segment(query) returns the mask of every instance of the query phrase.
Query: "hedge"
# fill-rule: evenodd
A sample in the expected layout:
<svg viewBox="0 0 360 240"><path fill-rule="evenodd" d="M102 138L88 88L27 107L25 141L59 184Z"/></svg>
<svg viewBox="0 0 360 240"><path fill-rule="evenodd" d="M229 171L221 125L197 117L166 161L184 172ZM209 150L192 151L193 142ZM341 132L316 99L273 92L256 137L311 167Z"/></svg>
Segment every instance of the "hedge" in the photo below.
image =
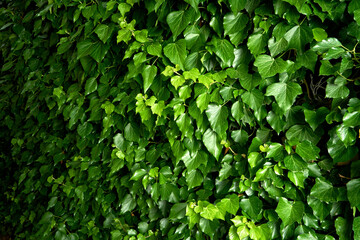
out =
<svg viewBox="0 0 360 240"><path fill-rule="evenodd" d="M1 171L0 222L2 234L15 239L218 239L256 239L339 240L360 239L360 164L358 160L360 117L360 56L358 44L360 39L360 0L183 0L109 0L28 0L20 1L2 0L0 4L1 77L0 82L0 165Z"/></svg>

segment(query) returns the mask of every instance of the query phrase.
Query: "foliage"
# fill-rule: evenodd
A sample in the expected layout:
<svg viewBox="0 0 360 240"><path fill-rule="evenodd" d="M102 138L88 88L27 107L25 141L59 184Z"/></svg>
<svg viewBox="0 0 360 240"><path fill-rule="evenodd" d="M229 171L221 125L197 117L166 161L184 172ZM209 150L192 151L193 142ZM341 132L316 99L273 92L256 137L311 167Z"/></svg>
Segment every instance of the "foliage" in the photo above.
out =
<svg viewBox="0 0 360 240"><path fill-rule="evenodd" d="M198 0L172 1L156 0L115 0L103 1L37 0L15 1L5 0L0 3L0 34L2 61L0 85L1 190L2 194L0 207L2 231L21 239L253 239L360 239L360 180L359 161L350 161L358 154L360 118L360 86L358 42L360 38L360 6L358 0L220 0L216 1Z"/></svg>

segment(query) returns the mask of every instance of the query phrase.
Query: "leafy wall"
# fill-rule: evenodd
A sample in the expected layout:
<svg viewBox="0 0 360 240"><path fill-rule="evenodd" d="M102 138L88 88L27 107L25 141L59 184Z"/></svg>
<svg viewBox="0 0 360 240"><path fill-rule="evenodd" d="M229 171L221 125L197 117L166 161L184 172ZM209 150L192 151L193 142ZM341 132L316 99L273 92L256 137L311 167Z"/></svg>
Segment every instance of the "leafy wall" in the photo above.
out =
<svg viewBox="0 0 360 240"><path fill-rule="evenodd" d="M358 42L360 38L360 0L220 0L216 1L200 0L171 1L159 0L101 0L39 0L15 1L5 0L0 2L1 76L0 80L1 196L0 212L2 231L18 239L255 239L342 239L360 239L360 162L356 161L359 144L360 106L360 63Z"/></svg>

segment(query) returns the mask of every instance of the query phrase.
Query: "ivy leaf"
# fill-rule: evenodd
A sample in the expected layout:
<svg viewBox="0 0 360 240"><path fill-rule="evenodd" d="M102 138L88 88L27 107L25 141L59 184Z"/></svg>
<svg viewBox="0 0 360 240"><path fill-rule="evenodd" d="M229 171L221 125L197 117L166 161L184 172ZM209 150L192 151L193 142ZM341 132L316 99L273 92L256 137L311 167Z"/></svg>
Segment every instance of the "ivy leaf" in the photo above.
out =
<svg viewBox="0 0 360 240"><path fill-rule="evenodd" d="M293 49L295 49L301 53L302 53L306 44L312 41L313 37L313 34L311 29L304 24L303 25L299 25L295 26L285 33L284 37L288 42L288 48Z"/></svg>
<svg viewBox="0 0 360 240"><path fill-rule="evenodd" d="M187 203L176 203L171 207L169 217L171 219L181 219L185 217L186 211Z"/></svg>
<svg viewBox="0 0 360 240"><path fill-rule="evenodd" d="M331 207L331 205L321 201L316 198L309 196L308 195L308 200L307 200L309 205L312 209L315 216L319 218L320 220L324 220L330 213Z"/></svg>
<svg viewBox="0 0 360 240"><path fill-rule="evenodd" d="M360 179L352 179L354 180L350 180L346 185L347 191L347 196L350 203L352 207L359 206L360 204Z"/></svg>
<svg viewBox="0 0 360 240"><path fill-rule="evenodd" d="M203 136L202 140L205 146L212 155L218 160L222 149L222 146L220 145L220 141L217 134L213 131L211 129L207 129Z"/></svg>
<svg viewBox="0 0 360 240"><path fill-rule="evenodd" d="M285 166L286 168L292 171L301 171L307 168L307 163L296 154L291 154L293 155L288 155L284 160Z"/></svg>
<svg viewBox="0 0 360 240"><path fill-rule="evenodd" d="M211 221L215 219L216 218L223 219L224 221L224 218L222 214L218 208L212 204L210 204L203 208L203 209L200 214L203 218L211 220Z"/></svg>
<svg viewBox="0 0 360 240"><path fill-rule="evenodd" d="M322 201L327 202L334 202L336 201L337 193L336 189L332 186L332 184L317 177L315 185L312 188L310 194L310 196L314 197Z"/></svg>
<svg viewBox="0 0 360 240"><path fill-rule="evenodd" d="M98 86L97 81L98 80L94 77L91 78L86 81L85 88L85 95L87 95L96 91Z"/></svg>
<svg viewBox="0 0 360 240"><path fill-rule="evenodd" d="M304 160L308 161L315 160L318 158L319 158L320 149L311 142L307 140L304 141L297 145L296 149L296 153L300 155Z"/></svg>
<svg viewBox="0 0 360 240"><path fill-rule="evenodd" d="M244 14L240 12L235 13L237 14L231 13L229 13L224 16L223 24L224 26L224 35L228 35L240 32L241 30L245 28L248 21L248 17Z"/></svg>
<svg viewBox="0 0 360 240"><path fill-rule="evenodd" d="M232 10L234 14L235 14L240 11L244 9L246 5L246 0L229 0L231 10Z"/></svg>
<svg viewBox="0 0 360 240"><path fill-rule="evenodd" d="M145 66L141 74L142 74L143 79L144 91L144 95L150 87L153 82L154 79L157 74L157 67L153 65L149 65Z"/></svg>
<svg viewBox="0 0 360 240"><path fill-rule="evenodd" d="M356 142L356 138L357 136L356 132L353 128L347 127L346 127L342 124L336 127L336 131L337 135L342 142L344 143L345 147L348 147L352 145Z"/></svg>
<svg viewBox="0 0 360 240"><path fill-rule="evenodd" d="M335 129L330 130L330 138L328 142L327 141L327 146L329 154L333 160L334 163L343 162L345 162L352 158L357 154L358 150L358 148L354 146L351 146L347 148L337 135Z"/></svg>
<svg viewBox="0 0 360 240"><path fill-rule="evenodd" d="M172 33L173 33L173 40L175 41L177 37L187 26L190 22L191 19L189 18L188 14L184 11L176 11L169 13L166 18L166 21L168 24Z"/></svg>
<svg viewBox="0 0 360 240"><path fill-rule="evenodd" d="M210 99L210 95L207 93L203 93L199 95L196 100L196 104L199 109L201 113L208 107Z"/></svg>
<svg viewBox="0 0 360 240"><path fill-rule="evenodd" d="M245 92L241 97L242 97L243 102L247 104L249 107L255 111L256 111L261 107L263 103L264 97L261 91L254 89L255 90Z"/></svg>
<svg viewBox="0 0 360 240"><path fill-rule="evenodd" d="M304 67L311 70L314 74L315 70L315 66L318 59L318 55L313 51L311 50L309 50L302 54L299 53L297 56L296 60L296 64L300 69L300 67Z"/></svg>
<svg viewBox="0 0 360 240"><path fill-rule="evenodd" d="M100 24L95 28L95 32L101 41L105 44L111 36L112 32L113 29L109 26L104 24Z"/></svg>
<svg viewBox="0 0 360 240"><path fill-rule="evenodd" d="M282 82L278 83L274 83L267 87L266 94L264 95L269 96L274 96L276 100L280 107L281 108L285 111L286 111L292 106L295 101L296 97L302 93L302 91L301 87L298 83L292 82Z"/></svg>
<svg viewBox="0 0 360 240"><path fill-rule="evenodd" d="M109 45L106 45L100 42L98 42L93 45L95 46L92 46L93 49L90 55L97 63L101 63L104 58L110 47Z"/></svg>
<svg viewBox="0 0 360 240"><path fill-rule="evenodd" d="M94 48L95 43L88 39L82 41L77 44L77 58L79 59L83 57L87 56L93 53L95 49Z"/></svg>
<svg viewBox="0 0 360 240"><path fill-rule="evenodd" d="M304 213L305 208L303 203L300 201L295 201L293 202L289 201L285 198L280 198L276 210L275 210L278 215L283 222L284 225L289 225L295 222L300 222Z"/></svg>
<svg viewBox="0 0 360 240"><path fill-rule="evenodd" d="M181 76L175 75L177 76L173 76L170 81L171 83L175 88L176 89L181 86L185 83L185 80L183 76Z"/></svg>
<svg viewBox="0 0 360 240"><path fill-rule="evenodd" d="M120 213L123 214L127 212L129 212L133 210L136 206L136 202L130 194L127 194L123 199L121 202L121 208Z"/></svg>
<svg viewBox="0 0 360 240"><path fill-rule="evenodd" d="M314 39L319 42L320 42L328 37L327 33L326 32L323 28L316 28L312 29L312 30L314 37Z"/></svg>
<svg viewBox="0 0 360 240"><path fill-rule="evenodd" d="M182 138L185 137L191 137L194 131L194 127L193 127L191 118L186 113L182 113L178 118L176 121L176 125L177 124L179 128L182 133Z"/></svg>
<svg viewBox="0 0 360 240"><path fill-rule="evenodd" d="M224 198L219 202L215 206L223 212L228 212L234 215L236 215L237 212L239 208L239 198L237 195L233 194L228 198Z"/></svg>
<svg viewBox="0 0 360 240"><path fill-rule="evenodd" d="M187 184L188 184L188 188L191 189L195 187L199 186L203 183L203 179L204 179L202 175L198 170L194 169L189 171L188 171L185 176Z"/></svg>
<svg viewBox="0 0 360 240"><path fill-rule="evenodd" d="M201 164L206 165L206 164L208 160L208 156L205 152L200 150L201 151L197 151L193 156L187 158L183 158L183 161L185 165L189 172L195 169L198 169Z"/></svg>
<svg viewBox="0 0 360 240"><path fill-rule="evenodd" d="M183 39L181 39L174 43L171 43L165 46L164 48L164 52L165 56L169 58L170 60L174 65L179 64L180 68L184 70L184 64L187 53L186 52L186 41Z"/></svg>
<svg viewBox="0 0 360 240"><path fill-rule="evenodd" d="M313 46L312 48L314 51L318 51L322 53L325 52L334 47L338 47L342 46L342 45L338 39L334 38L329 38L325 39Z"/></svg>
<svg viewBox="0 0 360 240"><path fill-rule="evenodd" d="M301 142L307 140L314 143L315 145L320 140L320 136L317 136L308 126L304 125L294 125L286 132L286 136L289 140L297 142Z"/></svg>
<svg viewBox="0 0 360 240"><path fill-rule="evenodd" d="M227 122L228 115L228 111L226 107L225 106L210 104L212 105L209 105L206 111L206 114L210 123L212 129L219 135L222 140L226 139L226 132L228 128L228 120Z"/></svg>
<svg viewBox="0 0 360 240"><path fill-rule="evenodd" d="M277 73L281 73L286 71L288 67L288 63L283 60L280 58L275 59L272 57L268 55L261 55L257 57L256 58L254 64L257 67L262 78L266 78L271 77L277 74Z"/></svg>
<svg viewBox="0 0 360 240"><path fill-rule="evenodd" d="M356 112L349 113L345 113L344 117L343 118L343 123L345 127L355 127L360 125L360 111L354 111Z"/></svg>
<svg viewBox="0 0 360 240"><path fill-rule="evenodd" d="M234 52L234 48L233 46L228 40L224 39L217 39L213 41L215 49L214 50L215 54L221 59L223 64L224 64L224 67L230 67L232 64L235 58Z"/></svg>
<svg viewBox="0 0 360 240"><path fill-rule="evenodd" d="M354 236L354 240L359 240L360 238L360 217L355 217L353 221L353 225L352 229L353 227Z"/></svg>
<svg viewBox="0 0 360 240"><path fill-rule="evenodd" d="M325 121L326 114L327 115L328 115L330 111L325 107L321 107L315 110L316 111L306 109L304 110L305 120L310 126L311 127L313 131L315 131L319 125Z"/></svg>
<svg viewBox="0 0 360 240"><path fill-rule="evenodd" d="M251 198L246 199L242 199L240 202L240 206L244 213L248 215L251 219L255 221L258 219L259 219L259 214L261 213L263 205L261 200L258 197L254 196L249 197Z"/></svg>
<svg viewBox="0 0 360 240"><path fill-rule="evenodd" d="M209 236L213 236L214 233L218 226L218 222L214 221L211 221L207 219L203 218L201 218L199 222L199 224L200 230Z"/></svg>
<svg viewBox="0 0 360 240"><path fill-rule="evenodd" d="M336 232L338 235L339 236L339 240L346 240L351 239L351 223L346 219L342 217L338 217L335 221L335 224Z"/></svg>
<svg viewBox="0 0 360 240"><path fill-rule="evenodd" d="M275 38L274 37L270 39L268 44L271 55L273 57L277 56L280 53L286 50L288 45L288 44L287 40L283 37L279 40L275 42Z"/></svg>
<svg viewBox="0 0 360 240"><path fill-rule="evenodd" d="M256 33L258 34L254 34L249 37L248 40L247 44L248 48L253 55L256 56L260 54L265 52L265 47L267 44L268 39L267 35L266 35L262 33Z"/></svg>
<svg viewBox="0 0 360 240"><path fill-rule="evenodd" d="M161 57L162 53L162 47L160 43L158 42L157 42L150 44L147 48L147 52L151 55Z"/></svg>

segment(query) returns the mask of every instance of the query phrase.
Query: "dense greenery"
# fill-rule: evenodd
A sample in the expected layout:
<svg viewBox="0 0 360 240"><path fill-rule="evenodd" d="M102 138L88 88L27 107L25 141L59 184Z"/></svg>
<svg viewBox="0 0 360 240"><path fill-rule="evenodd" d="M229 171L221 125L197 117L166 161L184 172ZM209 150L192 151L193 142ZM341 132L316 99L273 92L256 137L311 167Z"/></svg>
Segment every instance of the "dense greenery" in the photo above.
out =
<svg viewBox="0 0 360 240"><path fill-rule="evenodd" d="M360 162L356 161L359 144L360 110L360 49L357 44L360 39L360 0L187 0L183 1L141 0L29 0L19 1L5 0L0 2L0 38L2 61L0 84L0 164L1 172L0 231L19 239L256 239L343 240L360 239Z"/></svg>

